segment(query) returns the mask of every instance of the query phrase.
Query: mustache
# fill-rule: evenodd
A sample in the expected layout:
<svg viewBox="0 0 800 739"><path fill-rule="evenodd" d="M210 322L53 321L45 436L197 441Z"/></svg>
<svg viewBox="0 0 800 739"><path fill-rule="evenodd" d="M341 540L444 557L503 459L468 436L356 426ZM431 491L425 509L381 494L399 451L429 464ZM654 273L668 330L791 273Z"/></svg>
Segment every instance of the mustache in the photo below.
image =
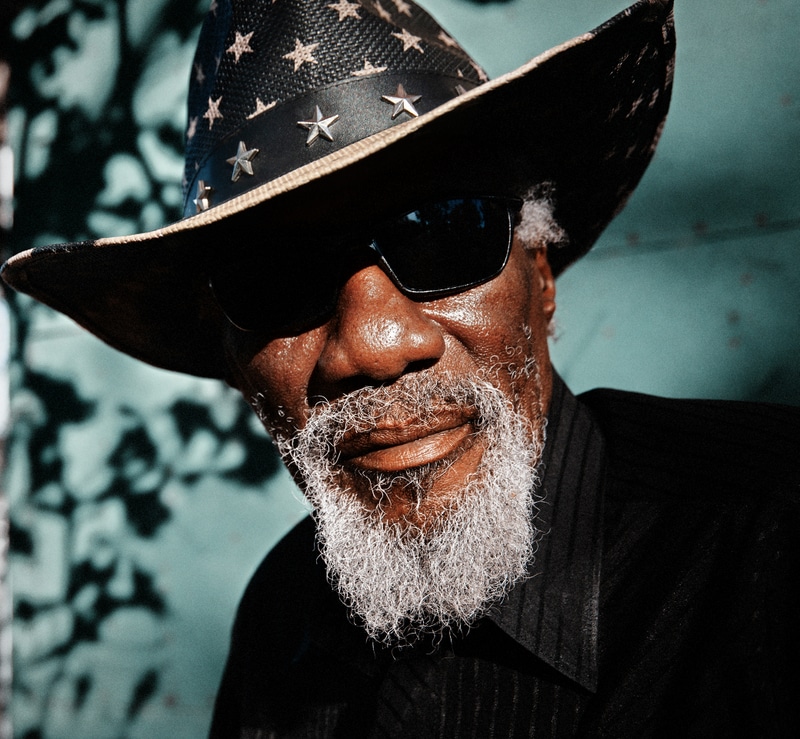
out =
<svg viewBox="0 0 800 739"><path fill-rule="evenodd" d="M480 402L479 394L489 392L484 385L479 390L472 379L446 373L426 371L402 377L390 385L363 387L334 401L323 401L313 407L299 436L309 437L336 456L341 445L349 445L357 438L378 431L378 435L413 430L417 433L436 430L446 424L471 422L478 430L493 419L486 418L483 409L488 404Z"/></svg>

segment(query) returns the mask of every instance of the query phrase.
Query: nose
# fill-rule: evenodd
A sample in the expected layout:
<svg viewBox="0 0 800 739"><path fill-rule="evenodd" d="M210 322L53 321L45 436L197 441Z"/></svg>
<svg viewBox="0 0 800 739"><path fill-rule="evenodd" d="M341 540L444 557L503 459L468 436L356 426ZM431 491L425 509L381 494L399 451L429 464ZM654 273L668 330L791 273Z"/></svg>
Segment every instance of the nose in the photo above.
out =
<svg viewBox="0 0 800 739"><path fill-rule="evenodd" d="M357 382L383 382L398 378L413 365L423 366L433 363L443 355L445 348L444 334L441 326L424 313L422 305L402 294L387 275L377 265L369 265L355 272L344 285L340 293L335 315L330 323L326 341L317 363L317 379L324 385L336 385L340 391Z"/></svg>

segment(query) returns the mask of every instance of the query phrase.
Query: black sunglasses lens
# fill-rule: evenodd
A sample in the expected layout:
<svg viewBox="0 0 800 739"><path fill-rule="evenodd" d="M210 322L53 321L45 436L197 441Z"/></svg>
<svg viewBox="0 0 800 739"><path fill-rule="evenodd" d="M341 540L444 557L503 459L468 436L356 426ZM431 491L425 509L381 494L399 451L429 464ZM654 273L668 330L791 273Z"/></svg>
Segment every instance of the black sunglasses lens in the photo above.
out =
<svg viewBox="0 0 800 739"><path fill-rule="evenodd" d="M487 282L502 270L509 256L513 229L513 206L510 201L498 198L462 198L432 203L386 222L376 229L373 241L387 270L403 291L412 295L440 296ZM298 333L327 318L334 309L343 275L351 274L357 259L364 257L363 240L355 237L336 247L321 249L290 245L278 245L222 258L211 269L209 282L219 305L230 321L240 329L265 331L276 335Z"/></svg>
<svg viewBox="0 0 800 739"><path fill-rule="evenodd" d="M223 261L212 269L209 282L218 304L231 322L242 330L259 330L278 335L306 330L327 316L333 310L338 290L335 267L329 259L300 255L295 248L277 248Z"/></svg>
<svg viewBox="0 0 800 739"><path fill-rule="evenodd" d="M445 294L481 284L496 276L504 267L510 252L513 227L513 207L508 200L496 198L467 198L449 200L424 206L386 224L375 237L374 242L394 277L404 290L412 294Z"/></svg>

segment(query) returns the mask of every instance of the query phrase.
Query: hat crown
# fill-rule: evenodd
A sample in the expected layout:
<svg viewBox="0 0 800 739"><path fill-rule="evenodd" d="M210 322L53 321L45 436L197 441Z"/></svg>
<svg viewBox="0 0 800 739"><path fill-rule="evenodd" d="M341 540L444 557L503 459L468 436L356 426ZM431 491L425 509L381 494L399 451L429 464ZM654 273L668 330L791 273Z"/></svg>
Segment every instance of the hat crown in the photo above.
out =
<svg viewBox="0 0 800 739"><path fill-rule="evenodd" d="M419 97L419 114L458 94L460 85L467 90L488 79L483 71L428 13L408 0L213 0L200 34L190 80L185 177L185 216L195 213L194 199L199 180L216 191L210 202L197 205L197 211L216 204L360 138L408 119L408 113L393 116L394 109L381 96L397 94L398 79L415 80L404 88L409 97ZM228 160L236 155L240 133L247 150L260 149L250 168L260 168L260 176L243 176L235 187L222 175ZM307 143L309 127L299 123L313 120L337 116L336 126L310 148ZM341 86L335 107L348 110L322 109L317 115L315 93ZM366 97L360 81L370 87L370 99L381 116L365 111L370 124L358 119ZM273 148L297 148L297 157L283 156L283 166L269 161ZM290 102L298 106L292 114L274 115ZM245 139L245 129L253 139ZM446 78L446 89L439 83ZM349 90L360 90L350 97Z"/></svg>

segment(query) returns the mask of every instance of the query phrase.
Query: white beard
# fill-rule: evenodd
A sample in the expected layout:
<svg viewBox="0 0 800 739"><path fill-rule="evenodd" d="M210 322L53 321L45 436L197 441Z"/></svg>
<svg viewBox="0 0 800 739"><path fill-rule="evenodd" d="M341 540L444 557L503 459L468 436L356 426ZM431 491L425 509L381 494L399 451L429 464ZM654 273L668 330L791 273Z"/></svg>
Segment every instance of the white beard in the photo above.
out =
<svg viewBox="0 0 800 739"><path fill-rule="evenodd" d="M543 447L544 421L541 415L532 424L511 406L504 393L488 382L425 372L407 376L390 386L358 390L333 403L314 407L306 426L290 439L275 439L286 462L298 469L316 518L320 550L333 586L372 639L388 644L411 643L424 634L438 635L467 628L528 574L538 533L533 523L536 504L537 468ZM436 417L437 408L456 405L477 410L476 431L485 448L477 470L465 482L464 490L432 521L425 521L424 529L404 521L390 523L384 520L380 501L399 485L422 500L427 486L447 469L448 460L395 474L371 473L367 476L378 505L369 509L352 490L343 489L336 459L337 444L347 430L367 430L388 413L425 422Z"/></svg>

